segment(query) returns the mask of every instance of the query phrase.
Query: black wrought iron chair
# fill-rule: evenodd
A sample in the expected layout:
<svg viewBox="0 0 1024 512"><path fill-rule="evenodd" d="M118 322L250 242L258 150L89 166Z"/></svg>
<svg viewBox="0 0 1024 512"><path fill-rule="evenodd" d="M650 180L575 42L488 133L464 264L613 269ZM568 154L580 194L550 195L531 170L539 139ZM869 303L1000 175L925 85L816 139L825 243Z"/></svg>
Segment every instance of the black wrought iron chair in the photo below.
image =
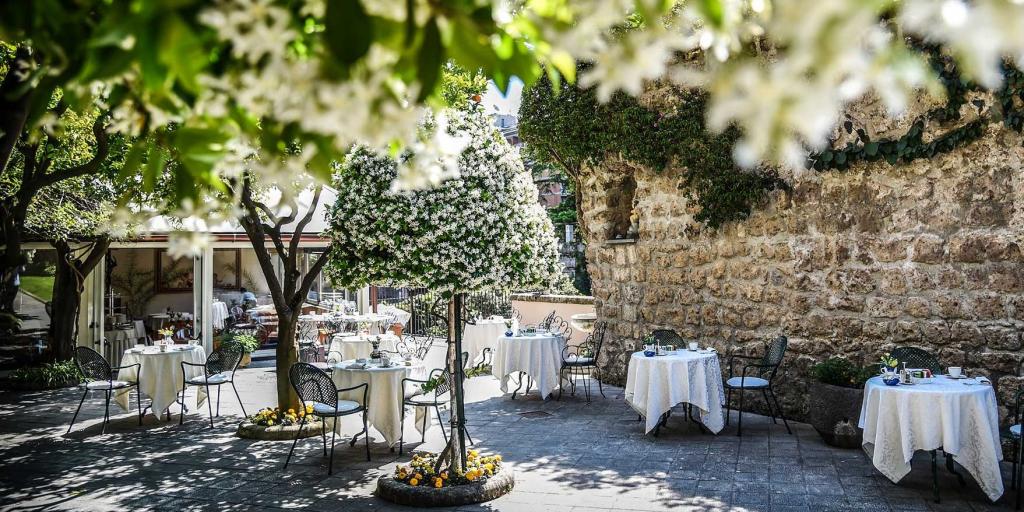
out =
<svg viewBox="0 0 1024 512"><path fill-rule="evenodd" d="M437 368L431 371L427 379L420 379L406 378L402 380L402 388L404 392L403 404L401 414L401 422L403 429L400 439L400 446L399 455L403 454L404 448L404 420L407 406L428 408L424 416L421 442L425 442L425 434L430 417L429 409L433 408L437 417L446 444L448 440L448 434L445 430L440 410L441 406L450 403L450 394L454 385L454 380L450 372L446 369ZM424 392L421 385L437 380L432 390ZM470 444L474 444L467 428L466 435Z"/></svg>
<svg viewBox="0 0 1024 512"><path fill-rule="evenodd" d="M339 423L338 418L361 413L363 422L363 430L355 435L349 443L353 447L360 434L365 436L365 442L367 461L371 460L370 456L367 415L368 384L364 383L347 388L338 389L329 375L325 372L307 363L298 362L292 365L289 372L289 379L299 398L303 409L307 404L312 405L312 415L325 420L329 418L333 420L329 466L329 475L333 474L333 458L335 442ZM303 415L294 441L285 462L284 469L286 469L308 418L311 415ZM356 392L362 389L362 402L339 399L342 393ZM322 431L324 455L327 455L325 427Z"/></svg>
<svg viewBox="0 0 1024 512"><path fill-rule="evenodd" d="M938 375L942 373L942 367L938 358L927 351L916 347L897 347L890 352L890 355L899 361L901 366L905 363L907 368L920 369L929 369L933 374Z"/></svg>
<svg viewBox="0 0 1024 512"><path fill-rule="evenodd" d="M549 314L544 317L537 325L537 329L550 329L556 317L556 311L552 310Z"/></svg>
<svg viewBox="0 0 1024 512"><path fill-rule="evenodd" d="M576 385L576 377L593 377L593 372L598 371L598 362L604 339L606 322L597 322L585 341L577 345L567 345L562 352L562 360L560 370L560 383L564 378L564 374L568 371L570 375L571 394L575 395ZM584 379L584 390L587 402L591 403L589 378ZM597 380L602 397L606 398L601 381ZM562 386L559 386L559 400L563 394Z"/></svg>
<svg viewBox="0 0 1024 512"><path fill-rule="evenodd" d="M559 334L567 344L571 338L573 330L569 322L561 317L556 316L549 328L552 333Z"/></svg>
<svg viewBox="0 0 1024 512"><path fill-rule="evenodd" d="M227 346L219 349L210 354L205 363L193 363L181 361L182 379L181 401L183 405L188 385L204 387L206 391L208 408L210 415L210 427L214 428L213 396L210 391L210 386L217 387L217 405L216 416L219 416L219 411L221 388L224 384L230 384L235 394L244 416L248 417L234 382L234 375L244 355L243 351L238 346ZM187 372L185 367L203 367L203 374L186 379ZM179 424L183 424L185 410L184 405L179 415Z"/></svg>
<svg viewBox="0 0 1024 512"><path fill-rule="evenodd" d="M675 331L670 329L658 329L652 331L652 335L659 345L672 345L676 347L683 348L687 345L686 341Z"/></svg>
<svg viewBox="0 0 1024 512"><path fill-rule="evenodd" d="M106 399L104 417L101 433L105 433L105 429L109 421L109 406L112 395L119 390L125 389L136 388L138 400L138 420L141 427L142 420L141 393L138 388L139 377L141 372L141 364L136 364L112 367L100 353L88 347L76 347L75 352L74 362L86 381L80 385L83 389L83 395L66 432L70 432L86 398L90 391L104 391ZM134 382L116 379L116 374L122 369L135 368L136 379Z"/></svg>
<svg viewBox="0 0 1024 512"><path fill-rule="evenodd" d="M1020 510L1021 506L1022 484L1024 484L1024 439L1022 439L1022 425L1024 425L1024 394L1024 387L1017 391L1013 418L1012 423L1009 427L1002 432L1002 437L1010 442L1012 448L1016 453L1015 459L1012 463L1012 472L1010 486L1012 490L1016 489L1015 510Z"/></svg>
<svg viewBox="0 0 1024 512"><path fill-rule="evenodd" d="M724 384L727 391L727 403L731 408L731 396L735 389L739 394L739 418L737 435L742 436L743 395L745 391L760 391L764 398L773 422L777 424L775 414L782 418L788 433L792 433L772 388L773 381L783 360L789 340L784 336L779 336L768 345L763 357L749 356L734 354L730 356L728 364L729 370L729 377ZM758 361L743 365L741 374L736 377L734 365L736 359ZM726 425L730 422L731 410L727 408ZM773 411L772 400L775 405Z"/></svg>

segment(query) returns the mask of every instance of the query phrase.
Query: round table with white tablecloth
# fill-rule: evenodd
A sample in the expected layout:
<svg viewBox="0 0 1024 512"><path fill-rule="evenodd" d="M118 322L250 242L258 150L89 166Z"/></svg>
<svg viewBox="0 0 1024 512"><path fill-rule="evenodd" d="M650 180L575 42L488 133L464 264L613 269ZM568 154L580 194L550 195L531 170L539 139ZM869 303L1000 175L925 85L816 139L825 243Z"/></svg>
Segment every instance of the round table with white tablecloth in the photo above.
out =
<svg viewBox="0 0 1024 512"><path fill-rule="evenodd" d="M359 385L364 383L368 384L367 397L367 423L382 434L389 446L397 445L402 433L401 413L405 393L401 383L404 378L425 379L426 373L423 365L415 362L408 366L401 362L393 363L393 367L385 368L368 365L354 365L355 361L349 360L332 364L332 379L339 390ZM350 400L362 403L363 396L361 391L343 393L338 397L343 400ZM416 429L422 432L422 422L418 420ZM417 419L422 414L418 410Z"/></svg>
<svg viewBox="0 0 1024 512"><path fill-rule="evenodd" d="M492 354L496 351L498 338L503 336L509 329L504 318L477 319L474 323L465 325L463 333L463 350L469 354L470 361L475 361L481 358L485 348L491 348ZM513 320L511 330L515 333L518 329L518 321Z"/></svg>
<svg viewBox="0 0 1024 512"><path fill-rule="evenodd" d="M141 364L138 375L134 367L120 370L118 374L118 380L139 381L139 390L152 399L152 412L159 419L164 411L177 400L177 396L183 387L182 362L201 364L206 361L206 353L202 346L184 345L177 345L165 352L160 352L157 347L148 347L142 350L128 349L122 357L121 366ZM128 390L119 390L115 396L116 401L123 409L128 410ZM204 368L185 366L185 379L203 375ZM206 390L200 386L198 390L197 405L201 405L206 397Z"/></svg>
<svg viewBox="0 0 1024 512"><path fill-rule="evenodd" d="M523 372L527 374L535 383L540 396L545 398L559 388L560 371L563 351L566 345L565 340L558 334L545 333L541 334L508 337L503 335L498 338L494 357L492 374L499 379L502 391L507 393L512 374Z"/></svg>
<svg viewBox="0 0 1024 512"><path fill-rule="evenodd" d="M953 379L942 376L935 377L932 382L908 385L886 386L878 375L868 380L865 386L859 426L864 429L863 446L877 469L893 482L897 482L910 472L910 463L915 451L941 449L968 471L991 500L996 501L1004 492L999 462L1002 458L996 395L991 385L981 383L974 379Z"/></svg>
<svg viewBox="0 0 1024 512"><path fill-rule="evenodd" d="M642 352L633 353L629 362L625 392L625 400L646 419L645 432L650 432L657 427L663 415L676 405L686 403L696 406L700 411L700 421L713 433L719 433L724 426L723 403L725 399L720 365L717 353L713 351L699 351L680 350L661 356L646 357Z"/></svg>
<svg viewBox="0 0 1024 512"><path fill-rule="evenodd" d="M398 336L390 335L368 335L346 336L337 336L333 337L328 351L327 358L328 362L336 362L344 360L351 360L365 358L369 358L372 351L371 339L380 338L381 342L379 346L380 349L395 352L399 340Z"/></svg>

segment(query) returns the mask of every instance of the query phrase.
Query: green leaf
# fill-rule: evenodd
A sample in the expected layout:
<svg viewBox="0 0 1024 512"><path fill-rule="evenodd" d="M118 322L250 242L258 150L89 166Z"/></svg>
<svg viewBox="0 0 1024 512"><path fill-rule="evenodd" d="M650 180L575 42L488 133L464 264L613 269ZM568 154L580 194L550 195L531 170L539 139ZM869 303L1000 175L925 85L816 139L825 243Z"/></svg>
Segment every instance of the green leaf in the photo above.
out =
<svg viewBox="0 0 1024 512"><path fill-rule="evenodd" d="M424 32L423 39L417 60L417 77L421 85L418 99L422 102L433 93L436 87L444 59L444 56L440 33L436 18L432 18L427 22Z"/></svg>
<svg viewBox="0 0 1024 512"><path fill-rule="evenodd" d="M359 0L330 0L327 4L325 19L325 35L328 48L334 56L346 65L354 64L367 53L374 38L373 23Z"/></svg>

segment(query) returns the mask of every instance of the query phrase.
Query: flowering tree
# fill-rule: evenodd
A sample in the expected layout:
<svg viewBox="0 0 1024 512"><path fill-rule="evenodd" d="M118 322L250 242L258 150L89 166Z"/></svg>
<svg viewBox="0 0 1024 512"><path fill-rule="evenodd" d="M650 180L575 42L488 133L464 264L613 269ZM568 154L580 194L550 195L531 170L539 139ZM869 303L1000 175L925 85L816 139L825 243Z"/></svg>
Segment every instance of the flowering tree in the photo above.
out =
<svg viewBox="0 0 1024 512"><path fill-rule="evenodd" d="M551 222L538 202L536 189L515 150L496 134L484 114L474 111L456 115L449 126L440 124L435 127L466 145L457 158L459 174L433 189L410 192L396 191L392 185L400 167L398 161L364 146L355 147L333 179L339 198L329 213L332 248L325 272L336 286L357 287L373 284L430 288L454 299L449 309L449 346L447 366L456 383L452 403L452 437L446 452L456 472L465 464L464 421L462 398L461 324L459 306L463 293L490 288L512 288L549 282L558 272L558 255Z"/></svg>

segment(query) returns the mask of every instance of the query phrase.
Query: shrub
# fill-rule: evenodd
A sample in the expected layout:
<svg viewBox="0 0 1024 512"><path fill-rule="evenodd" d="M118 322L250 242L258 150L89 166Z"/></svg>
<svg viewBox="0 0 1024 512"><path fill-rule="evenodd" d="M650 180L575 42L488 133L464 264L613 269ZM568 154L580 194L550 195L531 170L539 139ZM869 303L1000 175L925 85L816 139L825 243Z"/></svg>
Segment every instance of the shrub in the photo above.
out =
<svg viewBox="0 0 1024 512"><path fill-rule="evenodd" d="M222 348L237 347L244 353L251 353L259 348L259 342L254 336L247 334L242 334L228 333L222 338L221 345Z"/></svg>
<svg viewBox="0 0 1024 512"><path fill-rule="evenodd" d="M81 380L81 375L73 360L68 360L50 363L37 366L20 368L11 373L9 380L16 388L46 389L78 384Z"/></svg>
<svg viewBox="0 0 1024 512"><path fill-rule="evenodd" d="M853 388L861 388L866 381L876 373L873 367L861 367L844 358L834 357L822 362L818 363L811 367L811 374L814 379L820 382L837 386Z"/></svg>

